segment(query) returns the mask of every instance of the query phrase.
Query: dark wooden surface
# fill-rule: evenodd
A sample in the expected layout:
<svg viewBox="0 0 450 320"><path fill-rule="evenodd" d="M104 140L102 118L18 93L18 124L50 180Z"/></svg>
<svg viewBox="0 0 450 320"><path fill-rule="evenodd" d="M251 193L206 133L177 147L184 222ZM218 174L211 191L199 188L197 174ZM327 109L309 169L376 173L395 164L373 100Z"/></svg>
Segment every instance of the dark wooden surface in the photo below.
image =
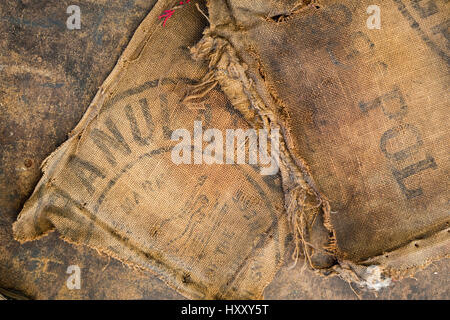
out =
<svg viewBox="0 0 450 320"><path fill-rule="evenodd" d="M11 226L40 176L39 166L43 159L67 138L67 134L78 122L103 81L110 72L134 31L157 0L132 0L111 1L105 0L77 0L82 12L82 30L66 30L67 8L73 2L64 0L7 0L0 3L0 221L0 287L16 290L33 299L183 299L180 295L149 273L128 268L121 263L86 247L68 244L59 239L57 232L38 240L21 245L12 238ZM337 278L323 278L308 270L303 270L301 262L295 269L282 268L265 292L266 299L357 299L357 294L364 299L449 299L449 264L446 260L435 263L412 278L403 280L375 294L353 291L347 283ZM69 265L78 265L81 269L81 290L69 290L66 286L67 277L66 270Z"/></svg>

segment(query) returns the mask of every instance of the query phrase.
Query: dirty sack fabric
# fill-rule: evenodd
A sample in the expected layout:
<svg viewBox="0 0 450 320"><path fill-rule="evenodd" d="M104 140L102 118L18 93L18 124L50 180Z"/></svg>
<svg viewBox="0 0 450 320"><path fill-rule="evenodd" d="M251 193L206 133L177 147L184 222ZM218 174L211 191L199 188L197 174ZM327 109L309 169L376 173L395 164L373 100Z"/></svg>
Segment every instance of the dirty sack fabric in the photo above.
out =
<svg viewBox="0 0 450 320"><path fill-rule="evenodd" d="M171 158L172 147L179 142L170 140L173 130L183 128L192 134L194 121L202 121L204 129L246 129L250 128L218 87L210 88L206 94L196 96L195 92L209 86L203 80L208 69L206 64L193 61L188 49L200 40L208 21L192 3L178 7L164 26L158 17L177 4L173 1L159 1L139 27L114 69L103 84L83 117L66 142L47 158L42 166L44 174L13 226L15 238L22 242L34 240L56 230L66 242L89 246L118 259L130 266L154 271L170 286L189 298L216 299L260 299L265 286L270 282L283 260L287 231L287 222L283 213L283 197L279 176L261 176L258 166L250 165L237 165L175 164ZM207 12L204 2L196 1L202 11Z"/></svg>
<svg viewBox="0 0 450 320"><path fill-rule="evenodd" d="M256 127L279 128L283 134L281 168L286 209L291 226L313 268L330 268L353 281L406 276L435 259L448 257L450 251L449 176L449 135L448 122L449 100L449 3L445 1L426 2L397 0L378 2L378 7L372 7L373 1L314 1L212 0L208 2L210 26L205 30L203 39L190 51L194 59L209 62L210 72L236 108ZM377 12L382 23L377 29ZM323 227L317 227L317 221L322 221ZM326 252L314 258L313 253Z"/></svg>

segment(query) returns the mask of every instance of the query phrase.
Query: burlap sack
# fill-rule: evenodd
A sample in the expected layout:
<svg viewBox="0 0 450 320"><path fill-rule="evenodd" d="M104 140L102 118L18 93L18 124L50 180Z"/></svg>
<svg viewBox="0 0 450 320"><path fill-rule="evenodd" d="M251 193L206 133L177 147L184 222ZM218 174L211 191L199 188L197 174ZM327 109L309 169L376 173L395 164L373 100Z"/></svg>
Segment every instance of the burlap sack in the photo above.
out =
<svg viewBox="0 0 450 320"><path fill-rule="evenodd" d="M261 176L258 167L251 165L175 165L171 158L171 149L177 142L171 140L172 130L184 128L191 132L195 121L202 121L204 127L222 130L249 127L218 88L214 88L205 95L196 97L194 93L209 84L198 84L207 72L207 66L191 59L188 47L193 46L201 37L207 21L192 3L177 7L172 17L163 26L159 16L177 4L173 1L159 1L142 23L113 71L104 83L84 116L67 141L43 163L44 174L31 197L26 203L14 227L15 238L22 242L32 240L57 229L63 239L72 243L86 245L108 254L132 266L153 270L172 287L190 298L260 298L264 287L270 282L283 259L286 234L286 220L282 211L283 201L279 176ZM183 102L188 94L190 99Z"/></svg>
<svg viewBox="0 0 450 320"><path fill-rule="evenodd" d="M333 268L345 276L352 274L358 277L382 280L383 276L398 276L407 274L435 259L449 255L449 208L448 117L449 51L448 24L449 3L445 1L408 1L404 0L382 1L280 1L210 0L209 5L210 25L203 38L192 51L194 59L208 61L215 78L234 105L254 126L280 127L285 136L282 151L282 172L287 212L298 237L305 247L307 256L324 249L316 245L327 238L325 249L339 261ZM331 267L332 259L312 261L313 267ZM315 225L321 215L328 234ZM374 28L376 10L381 18L380 29Z"/></svg>
<svg viewBox="0 0 450 320"><path fill-rule="evenodd" d="M447 105L448 67L446 20L447 4L425 5L417 1L406 4L399 0L381 3L381 30L367 28L369 1L324 1L319 4L299 1L212 1L208 3L207 21L191 2L177 9L163 27L157 17L177 3L161 0L142 24L113 72L104 84L69 140L44 163L45 174L14 225L15 237L21 241L32 240L56 228L65 240L94 247L132 265L154 270L170 285L188 297L209 298L258 298L282 261L288 221L294 234L294 259L302 252L312 267L335 271L346 279L363 283L375 289L388 284L385 278L409 274L417 268L449 254L448 173L445 115ZM260 176L258 168L247 165L232 166L174 165L168 153L174 144L168 137L175 128L192 128L193 120L203 120L210 128L253 128L282 129L280 180Z"/></svg>

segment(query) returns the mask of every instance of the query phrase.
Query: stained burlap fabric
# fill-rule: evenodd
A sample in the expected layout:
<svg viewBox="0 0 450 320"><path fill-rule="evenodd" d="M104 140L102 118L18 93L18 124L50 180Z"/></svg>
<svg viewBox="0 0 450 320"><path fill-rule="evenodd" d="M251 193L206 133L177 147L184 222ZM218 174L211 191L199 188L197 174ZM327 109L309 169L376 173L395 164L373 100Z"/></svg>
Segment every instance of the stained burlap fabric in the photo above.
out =
<svg viewBox="0 0 450 320"><path fill-rule="evenodd" d="M191 52L196 59L209 61L214 76L235 106L255 125L262 123L281 128L284 133L283 180L287 213L304 245L313 252L319 250L313 243L325 233L316 231L313 223L318 215L323 215L324 224L329 232L327 249L340 263L334 268L343 274L344 270L364 272L352 264L378 265L386 275L394 276L408 273L436 258L449 255L449 174L448 151L449 132L447 124L449 100L448 95L449 72L448 3L392 0L380 3L381 29L368 29L370 1L325 1L301 3L297 1L210 1L210 26L205 32L205 36ZM239 70L233 75L229 69ZM320 266L327 266L323 259ZM322 207L319 213L314 207Z"/></svg>
<svg viewBox="0 0 450 320"><path fill-rule="evenodd" d="M292 230L295 260L301 252L313 268L331 270L352 281L381 281L379 271L386 277L405 275L426 264L449 254L448 167L448 132L445 119L448 102L448 52L445 24L448 5L439 3L435 7L395 0L381 4L381 30L369 30L366 26L368 1L324 1L319 4L296 1L230 1L209 1L207 9L200 0L177 8L164 27L157 17L178 4L172 1L160 1L141 25L113 71L102 86L85 115L68 140L46 160L43 166L44 175L14 225L15 237L20 241L33 240L55 229L69 242L91 246L133 266L153 270L170 285L190 298L259 298L283 260L289 225ZM257 167L248 165L175 165L170 158L172 129L192 128L194 120L202 120L205 127L221 129L250 128L280 129L282 133L280 176L261 176Z"/></svg>
<svg viewBox="0 0 450 320"><path fill-rule="evenodd" d="M264 287L270 282L282 260L286 233L286 223L282 210L283 202L278 176L261 176L257 167L247 165L177 165L172 162L171 149L178 142L170 141L172 129L185 128L191 131L195 120L202 121L205 128L229 129L249 127L238 113L234 111L223 93L216 89L201 98L192 99L187 103L180 102L207 72L206 65L193 61L188 49L200 39L207 22L194 5L187 5L177 11L166 25L162 26L158 16L172 5L173 1L160 1L138 29L114 70L104 83L81 121L64 144L43 163L44 175L14 225L15 236L20 241L33 240L56 229L64 240L78 244L84 244L115 257L132 266L153 270L170 285L188 297L197 298L260 298Z"/></svg>

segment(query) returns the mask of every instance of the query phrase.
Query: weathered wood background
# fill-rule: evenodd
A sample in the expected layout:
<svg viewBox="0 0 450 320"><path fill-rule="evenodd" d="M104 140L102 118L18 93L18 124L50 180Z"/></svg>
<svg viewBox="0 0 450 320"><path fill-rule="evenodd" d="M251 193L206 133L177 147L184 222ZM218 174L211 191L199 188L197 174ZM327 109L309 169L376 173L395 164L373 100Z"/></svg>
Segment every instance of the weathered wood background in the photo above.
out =
<svg viewBox="0 0 450 320"><path fill-rule="evenodd" d="M76 125L101 84L111 70L134 31L156 1L134 0L109 1L105 0L81 0L76 3L81 8L82 30L70 30L66 29L67 7L74 3L64 0L7 0L0 3L0 215L0 287L14 290L34 299L182 299L180 295L149 273L130 269L117 261L88 248L74 246L60 240L57 233L53 233L39 240L21 245L12 238L11 226L40 176L39 163L66 139L69 131ZM301 262L294 270L282 268L271 285L265 291L266 299L357 299L356 295L347 283L337 278L323 278L307 270L302 271ZM358 292L363 299L448 299L449 279L449 260L436 263L416 274L415 279L405 279L376 294ZM80 265L82 282L80 290L69 290L66 286L68 265Z"/></svg>

